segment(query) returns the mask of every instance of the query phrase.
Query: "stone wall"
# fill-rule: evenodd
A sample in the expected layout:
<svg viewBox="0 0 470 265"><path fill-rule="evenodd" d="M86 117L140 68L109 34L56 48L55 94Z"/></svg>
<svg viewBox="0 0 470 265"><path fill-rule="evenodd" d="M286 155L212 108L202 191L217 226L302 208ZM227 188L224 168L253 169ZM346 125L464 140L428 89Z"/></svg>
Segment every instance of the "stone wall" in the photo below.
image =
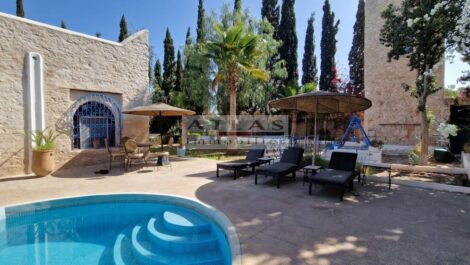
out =
<svg viewBox="0 0 470 265"><path fill-rule="evenodd" d="M416 76L416 72L411 72L406 64L408 59L404 58L397 61L387 62L387 55L388 49L380 43L379 36L383 21L381 18L381 12L391 3L398 5L402 2L399 0L366 0L365 57L365 95L372 101L373 105L365 114L365 123L366 131L370 134L372 138L376 137L388 144L399 144L410 145L415 144L419 141L420 127L420 115L417 110L417 99L412 97L402 89L401 83L414 84ZM435 114L437 123L449 120L450 110L449 102L444 100L444 95L442 91L428 97L428 108ZM444 86L444 66L433 70L437 77L438 85Z"/></svg>
<svg viewBox="0 0 470 265"><path fill-rule="evenodd" d="M134 107L148 102L148 55L149 47L147 30L139 31L120 43L102 39L17 17L0 13L0 156L0 176L24 173L28 160L25 145L27 141L24 136L27 107L25 102L26 82L25 58L28 52L36 52L43 57L44 73L45 118L47 127L52 128L61 120L76 99L73 91L105 93L115 98L121 108ZM138 137L138 140L144 140L148 133L148 117L124 116L122 136ZM70 133L60 136L56 153L58 167L67 161L73 154Z"/></svg>

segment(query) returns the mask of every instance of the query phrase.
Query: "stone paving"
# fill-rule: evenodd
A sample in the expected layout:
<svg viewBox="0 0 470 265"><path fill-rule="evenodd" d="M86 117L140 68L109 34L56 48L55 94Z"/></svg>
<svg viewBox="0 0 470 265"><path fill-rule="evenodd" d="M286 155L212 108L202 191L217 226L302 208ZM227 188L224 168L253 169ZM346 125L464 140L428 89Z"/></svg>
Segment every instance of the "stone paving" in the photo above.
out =
<svg viewBox="0 0 470 265"><path fill-rule="evenodd" d="M295 182L286 179L278 190L271 179L261 177L258 185L254 185L254 176L245 176L233 181L231 172L223 171L220 178L215 177L216 161L204 159L183 159L173 158L172 168L137 168L127 173L120 169L113 169L109 175L98 175L93 173L104 166L79 167L60 171L48 177L20 176L0 178L0 206L53 198L102 193L138 192L175 194L196 198L217 208L225 214L235 226L240 240L243 264L322 264L470 264L470 196L457 193L452 193L393 185L391 191L386 184L369 181L365 187L356 185L357 196L348 193L344 202L339 202L337 190L315 187L312 197L308 195L308 186L302 186L301 177Z"/></svg>

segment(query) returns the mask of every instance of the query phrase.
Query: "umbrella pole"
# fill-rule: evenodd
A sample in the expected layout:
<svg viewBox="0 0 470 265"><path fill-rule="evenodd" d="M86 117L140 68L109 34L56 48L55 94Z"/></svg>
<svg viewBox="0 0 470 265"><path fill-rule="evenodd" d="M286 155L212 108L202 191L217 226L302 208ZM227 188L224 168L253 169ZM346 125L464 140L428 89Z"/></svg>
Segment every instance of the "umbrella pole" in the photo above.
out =
<svg viewBox="0 0 470 265"><path fill-rule="evenodd" d="M318 98L316 98L316 107L315 112L314 129L314 150L312 160L312 165L315 165L315 158L317 151L317 126L318 108Z"/></svg>
<svg viewBox="0 0 470 265"><path fill-rule="evenodd" d="M162 124L163 124L162 119L162 113L160 110L160 130L161 146L161 150L163 153L163 139Z"/></svg>

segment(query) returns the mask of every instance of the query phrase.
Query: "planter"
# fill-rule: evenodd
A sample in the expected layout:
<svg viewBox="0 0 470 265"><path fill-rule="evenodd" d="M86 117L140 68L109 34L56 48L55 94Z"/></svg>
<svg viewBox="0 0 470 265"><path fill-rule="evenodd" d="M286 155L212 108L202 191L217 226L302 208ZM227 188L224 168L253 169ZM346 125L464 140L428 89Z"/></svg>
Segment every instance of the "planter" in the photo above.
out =
<svg viewBox="0 0 470 265"><path fill-rule="evenodd" d="M470 180L470 153L466 153L462 152L462 160L465 170L466 168L467 174L467 176Z"/></svg>
<svg viewBox="0 0 470 265"><path fill-rule="evenodd" d="M33 151L32 154L32 170L34 174L40 177L42 177L48 175L53 172L55 167L54 152L53 150L49 151Z"/></svg>
<svg viewBox="0 0 470 265"><path fill-rule="evenodd" d="M98 149L100 146L100 140L98 139L94 139L92 143L94 148L94 149Z"/></svg>
<svg viewBox="0 0 470 265"><path fill-rule="evenodd" d="M184 157L186 153L186 148L177 148L177 156L180 157Z"/></svg>

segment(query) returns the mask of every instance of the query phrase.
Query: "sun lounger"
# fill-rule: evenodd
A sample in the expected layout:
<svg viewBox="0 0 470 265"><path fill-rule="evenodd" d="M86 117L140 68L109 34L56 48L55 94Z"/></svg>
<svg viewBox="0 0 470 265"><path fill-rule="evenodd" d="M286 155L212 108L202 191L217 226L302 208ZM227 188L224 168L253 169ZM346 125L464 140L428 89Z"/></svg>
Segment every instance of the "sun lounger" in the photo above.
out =
<svg viewBox="0 0 470 265"><path fill-rule="evenodd" d="M277 179L277 188L280 188L280 181L281 177L284 177L289 174L293 174L294 182L296 177L295 173L300 167L302 161L304 149L297 147L290 147L284 151L279 162L275 163L271 165L261 167L256 170L255 177L255 184L257 184L258 175L271 176Z"/></svg>
<svg viewBox="0 0 470 265"><path fill-rule="evenodd" d="M238 171L239 171L248 167L252 167L252 172L254 172L255 167L260 165L263 162L257 159L263 157L264 153L264 148L262 149L250 149L245 159L226 162L217 164L217 171L216 176L219 177L219 169L233 170L234 172L234 179L236 179L238 175Z"/></svg>
<svg viewBox="0 0 470 265"><path fill-rule="evenodd" d="M333 152L329 164L328 169L322 171L314 175L308 177L308 181L310 182L309 189L310 196L312 192L312 185L314 184L331 185L340 187L341 189L340 201L342 201L344 193L347 188L353 188L353 182L354 178L358 175L356 171L356 165L357 155L356 153L340 152Z"/></svg>

